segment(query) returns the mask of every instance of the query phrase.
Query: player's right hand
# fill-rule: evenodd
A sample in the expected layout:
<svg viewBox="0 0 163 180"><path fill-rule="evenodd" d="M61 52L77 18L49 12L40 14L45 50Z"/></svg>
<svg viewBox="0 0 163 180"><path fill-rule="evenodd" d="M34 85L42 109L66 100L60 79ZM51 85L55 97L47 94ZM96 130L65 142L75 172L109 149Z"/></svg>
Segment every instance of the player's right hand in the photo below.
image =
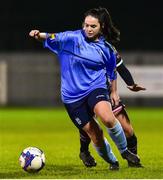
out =
<svg viewBox="0 0 163 180"><path fill-rule="evenodd" d="M38 30L31 30L29 34L30 37L34 37L35 39L39 39L40 35L40 31Z"/></svg>

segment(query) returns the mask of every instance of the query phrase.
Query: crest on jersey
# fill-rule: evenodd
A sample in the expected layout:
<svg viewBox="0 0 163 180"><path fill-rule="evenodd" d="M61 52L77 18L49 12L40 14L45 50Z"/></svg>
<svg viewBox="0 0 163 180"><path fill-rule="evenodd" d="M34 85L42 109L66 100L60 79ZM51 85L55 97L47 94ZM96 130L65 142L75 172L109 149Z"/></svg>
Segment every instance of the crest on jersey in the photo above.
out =
<svg viewBox="0 0 163 180"><path fill-rule="evenodd" d="M55 34L53 32L51 35L50 33L50 38L51 40L55 39Z"/></svg>

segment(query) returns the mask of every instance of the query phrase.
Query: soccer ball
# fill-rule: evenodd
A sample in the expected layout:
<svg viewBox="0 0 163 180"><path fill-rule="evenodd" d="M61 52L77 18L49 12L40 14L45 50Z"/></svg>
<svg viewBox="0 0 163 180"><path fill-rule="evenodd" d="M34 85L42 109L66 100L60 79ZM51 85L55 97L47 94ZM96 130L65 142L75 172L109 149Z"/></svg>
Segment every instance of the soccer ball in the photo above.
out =
<svg viewBox="0 0 163 180"><path fill-rule="evenodd" d="M45 156L43 151L38 148L34 147L29 147L25 149L24 149L21 154L19 158L20 165L25 171L30 172L37 172L39 171L44 167L45 163Z"/></svg>

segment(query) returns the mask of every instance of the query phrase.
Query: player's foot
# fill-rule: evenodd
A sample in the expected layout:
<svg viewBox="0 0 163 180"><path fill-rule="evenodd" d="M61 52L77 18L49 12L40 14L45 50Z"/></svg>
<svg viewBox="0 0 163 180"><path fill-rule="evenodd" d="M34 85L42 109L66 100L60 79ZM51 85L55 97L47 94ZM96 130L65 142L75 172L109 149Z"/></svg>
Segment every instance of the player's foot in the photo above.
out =
<svg viewBox="0 0 163 180"><path fill-rule="evenodd" d="M97 164L95 160L91 155L89 151L83 151L85 152L80 152L79 156L83 163L86 167L93 167L97 165L95 164Z"/></svg>
<svg viewBox="0 0 163 180"><path fill-rule="evenodd" d="M121 154L124 160L125 158L128 162L133 164L136 165L140 164L140 160L139 157L128 150L125 151Z"/></svg>
<svg viewBox="0 0 163 180"><path fill-rule="evenodd" d="M136 164L129 162L128 163L128 167L143 168L145 167L140 163L140 162Z"/></svg>
<svg viewBox="0 0 163 180"><path fill-rule="evenodd" d="M110 163L109 171L110 170L115 171L119 170L119 162L117 161L113 163Z"/></svg>

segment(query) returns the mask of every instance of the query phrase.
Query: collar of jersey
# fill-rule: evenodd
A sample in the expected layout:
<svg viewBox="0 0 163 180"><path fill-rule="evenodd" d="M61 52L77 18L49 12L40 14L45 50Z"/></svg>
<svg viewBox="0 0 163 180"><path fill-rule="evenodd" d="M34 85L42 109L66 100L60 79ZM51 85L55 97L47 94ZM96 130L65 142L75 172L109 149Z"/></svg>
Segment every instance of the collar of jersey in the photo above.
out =
<svg viewBox="0 0 163 180"><path fill-rule="evenodd" d="M105 38L102 36L100 36L98 41L92 41L88 39L86 35L84 30L82 28L81 32L87 42L94 43L104 44L105 42Z"/></svg>

